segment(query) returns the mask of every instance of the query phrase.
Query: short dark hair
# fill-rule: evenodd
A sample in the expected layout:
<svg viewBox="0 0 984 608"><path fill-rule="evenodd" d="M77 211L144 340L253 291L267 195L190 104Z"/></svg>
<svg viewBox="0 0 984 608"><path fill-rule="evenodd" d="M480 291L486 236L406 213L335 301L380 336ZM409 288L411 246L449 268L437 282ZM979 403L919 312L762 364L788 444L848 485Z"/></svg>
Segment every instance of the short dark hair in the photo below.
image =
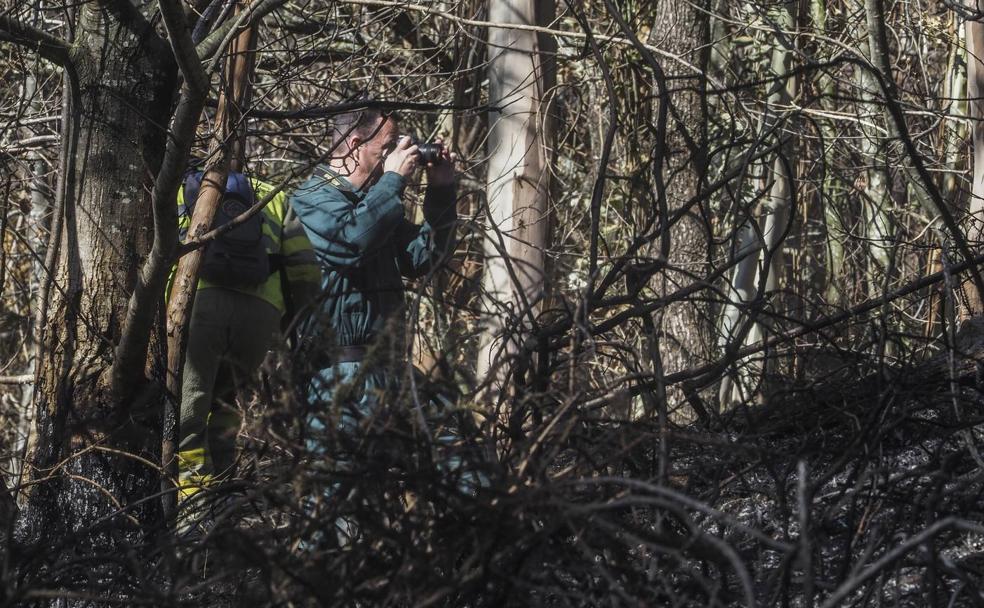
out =
<svg viewBox="0 0 984 608"><path fill-rule="evenodd" d="M375 133L382 120L396 118L373 108L363 108L342 113L335 116L333 120L333 135L332 139L333 145L338 146L343 140L352 135L367 137Z"/></svg>

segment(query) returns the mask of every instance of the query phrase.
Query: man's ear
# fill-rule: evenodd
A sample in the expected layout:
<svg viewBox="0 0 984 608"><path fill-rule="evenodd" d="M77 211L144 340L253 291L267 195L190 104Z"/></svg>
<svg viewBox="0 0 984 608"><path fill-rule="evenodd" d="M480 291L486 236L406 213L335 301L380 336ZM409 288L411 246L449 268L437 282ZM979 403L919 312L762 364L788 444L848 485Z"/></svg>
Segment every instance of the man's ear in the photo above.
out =
<svg viewBox="0 0 984 608"><path fill-rule="evenodd" d="M361 137L354 135L347 138L348 156L352 158L358 164L358 155L360 151L359 149L364 142Z"/></svg>

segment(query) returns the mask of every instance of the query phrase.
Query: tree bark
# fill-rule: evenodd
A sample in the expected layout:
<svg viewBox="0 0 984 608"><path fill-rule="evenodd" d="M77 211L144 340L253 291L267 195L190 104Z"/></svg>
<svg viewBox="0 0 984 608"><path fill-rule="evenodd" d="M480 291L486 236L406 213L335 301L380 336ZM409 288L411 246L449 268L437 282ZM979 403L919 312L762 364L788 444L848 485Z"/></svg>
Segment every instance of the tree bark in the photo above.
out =
<svg viewBox="0 0 984 608"><path fill-rule="evenodd" d="M836 306L847 306L847 299L843 284L844 280L843 270L846 259L842 240L849 232L843 224L838 204L843 198L843 188L835 177L825 168L832 167L834 144L836 137L836 130L834 121L824 118L818 121L823 138L823 155L824 179L822 188L826 196L821 202L826 230L827 248L827 275L825 293L827 302ZM835 109L836 80L824 71L818 77L817 84L821 94L820 105L826 112ZM811 0L810 6L811 20L815 29L826 35L828 31L825 0Z"/></svg>
<svg viewBox="0 0 984 608"><path fill-rule="evenodd" d="M973 20L966 20L965 33L967 53L967 87L968 113L970 120L972 159L972 181L967 218L965 222L968 239L972 248L978 252L984 239L984 23ZM980 293L973 283L967 282L964 287L970 315L980 315L984 310L984 294ZM984 11L984 3L980 0L967 0L969 7L976 11Z"/></svg>
<svg viewBox="0 0 984 608"><path fill-rule="evenodd" d="M50 217L51 205L51 187L46 182L46 166L42 153L32 150L28 155L29 163L26 171L30 194L30 210L28 222L28 241L34 246L30 286L32 309L37 310L40 297L40 290L45 274L43 263L46 252L44 245L46 238L46 219ZM10 468L12 479L20 479L29 447L34 444L34 422L33 417L34 381L23 384L19 401L21 409ZM24 103L30 105L32 114L40 113L41 105L37 74L33 72L27 76L22 98ZM22 373L34 379L38 349L36 328L33 322L29 328L27 348L28 367ZM36 8L32 13L32 19L36 25L40 18L40 12Z"/></svg>
<svg viewBox="0 0 984 608"><path fill-rule="evenodd" d="M549 231L549 208L548 204L551 127L548 116L546 95L553 85L553 63L541 52L553 42L534 32L502 28L489 28L489 104L499 109L489 112L487 186L488 207L483 282L483 326L477 368L478 378L490 381L489 397L494 399L504 387L506 369L533 326L544 294L546 249ZM551 2L543 0L490 0L489 20L494 23L532 25L548 23L552 16Z"/></svg>
<svg viewBox="0 0 984 608"><path fill-rule="evenodd" d="M878 105L879 89L876 79L868 69L856 69L856 76L861 101L858 105L860 123L863 134L861 145L866 167L863 194L862 215L869 242L868 271L868 294L874 295L880 292L890 283L894 265L896 232L893 206L893 201L889 194L891 179L886 142L879 124L882 117L886 118L885 130L891 131L891 117L885 115ZM883 25L879 22L883 17L875 2L866 0L853 8L864 13L859 31L863 37L862 52L879 70L890 65L886 47L881 37Z"/></svg>
<svg viewBox="0 0 984 608"><path fill-rule="evenodd" d="M892 140L901 143L907 157L901 168L906 178L906 183L913 185L908 190L919 205L933 217L941 220L944 227L936 231L944 248L952 247L964 260L973 259L974 255L962 229L956 222L948 204L944 199L916 148L899 104L899 92L895 81L890 58L883 0L864 0L868 39L868 56L874 69L873 73L885 98L883 107L887 131ZM970 267L971 279L976 290L984 291L984 278L976 267ZM857 66L867 72L869 66Z"/></svg>
<svg viewBox="0 0 984 608"><path fill-rule="evenodd" d="M663 165L652 168L668 177L665 190L666 206L670 215L697 194L706 177L706 78L678 62L668 61L664 65L668 91L666 98L659 102L668 104L670 118L666 133L656 135L665 138L665 155ZM710 361L713 351L713 312L705 302L685 301L670 305L658 314L655 330L662 335L659 346L664 370L668 374ZM665 258L670 267L656 278L655 290L659 295L672 292L710 274L709 254L710 234L709 216L701 204L685 216L667 235L671 242L661 242L656 256ZM709 35L708 2L704 0L692 2L672 2L664 0L657 4L650 42L702 69L706 66Z"/></svg>
<svg viewBox="0 0 984 608"><path fill-rule="evenodd" d="M780 144L777 156L772 164L769 192L759 211L758 226L749 225L755 220L751 218L737 231L734 258L742 258L735 268L728 290L729 301L723 309L721 347L736 347L739 340L744 347L760 342L765 332L760 322L752 321L745 309L755 300L775 291L778 285L778 273L782 267L781 243L787 232L795 185L794 176L790 173L795 164L795 144L789 126L780 121L781 114L795 96L797 80L791 69L794 51L784 40L777 40L772 51L770 72L775 81L761 125L765 141L778 138ZM738 360L732 372L722 380L719 397L722 408L729 408L750 401L755 392L761 392L764 368L760 360ZM796 19L796 6L788 2L777 9L776 20L777 27L790 34L785 39L792 42ZM759 249L758 255L748 255L752 249Z"/></svg>
<svg viewBox="0 0 984 608"><path fill-rule="evenodd" d="M209 231L225 189L228 173L234 165L240 169L244 166L245 128L235 129L242 119L235 107L244 107L248 96L252 54L255 43L253 29L247 29L240 33L230 49L226 65L226 88L220 96L215 119L216 129L210 146L209 157L214 161L206 168L187 232L190 239ZM171 395L180 395L186 336L191 310L197 289L199 270L204 252L203 248L198 248L181 256L176 269L167 310L167 339L168 345L167 386ZM172 424L169 413L162 450L162 461L169 479L164 480L165 508L169 520L176 510L176 495L174 491L177 471L176 450L177 445L176 424Z"/></svg>
<svg viewBox="0 0 984 608"><path fill-rule="evenodd" d="M142 500L157 492L158 413L148 400L121 400L114 391L110 372L114 347L120 340L127 303L143 258L149 251L153 226L146 193L160 166L177 74L168 49L149 22L128 3L86 4L79 9L72 63L67 69L72 86L71 122L62 130L69 134L64 143L73 153L65 156L62 170L67 178L60 225L56 276L50 304L45 310L35 401L38 441L31 459L30 477L36 482L18 521L17 538L25 559L39 565L33 572L68 588L91 573L66 564L75 556L111 555L121 539L132 539L160 521L158 501ZM106 582L121 572L107 565Z"/></svg>

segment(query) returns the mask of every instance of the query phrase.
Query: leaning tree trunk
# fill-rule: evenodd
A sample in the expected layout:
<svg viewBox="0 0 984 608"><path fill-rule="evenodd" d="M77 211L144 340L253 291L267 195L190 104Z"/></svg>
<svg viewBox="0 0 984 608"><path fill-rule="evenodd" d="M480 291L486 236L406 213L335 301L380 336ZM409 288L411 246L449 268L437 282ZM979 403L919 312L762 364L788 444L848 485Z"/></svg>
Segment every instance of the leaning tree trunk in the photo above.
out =
<svg viewBox="0 0 984 608"><path fill-rule="evenodd" d="M545 279L545 252L548 236L549 121L547 117L545 94L551 89L552 71L541 53L545 40L535 32L495 27L489 29L489 105L498 108L490 113L490 131L487 145L489 157L487 168L488 224L485 243L485 268L483 278L483 325L477 368L479 378L489 382L486 394L493 400L500 395L516 354L532 328L542 298ZM532 25L548 22L552 14L551 2L542 0L490 0L489 19L492 23Z"/></svg>
<svg viewBox="0 0 984 608"><path fill-rule="evenodd" d="M73 51L71 119L63 128L65 189L55 283L44 319L35 395L38 441L30 462L33 485L18 524L18 539L25 572L33 572L51 587L67 589L89 577L87 589L125 581L126 572L118 550L160 521L159 501L145 499L157 492L156 454L159 443L157 414L144 402L115 394L110 372L115 345L120 341L127 305L142 261L152 242L152 216L147 194L149 178L160 169L176 76L169 49L147 21L129 11L117 12L121 5L87 3L81 6Z"/></svg>

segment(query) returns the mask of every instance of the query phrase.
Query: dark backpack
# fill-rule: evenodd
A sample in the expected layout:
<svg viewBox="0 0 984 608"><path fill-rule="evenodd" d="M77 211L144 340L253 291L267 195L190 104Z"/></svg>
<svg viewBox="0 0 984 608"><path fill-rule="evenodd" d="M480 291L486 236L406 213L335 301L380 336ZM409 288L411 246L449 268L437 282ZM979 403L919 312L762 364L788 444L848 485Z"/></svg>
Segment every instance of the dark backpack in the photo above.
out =
<svg viewBox="0 0 984 608"><path fill-rule="evenodd" d="M206 245L199 274L201 278L220 286L244 288L252 288L263 284L273 271L263 238L264 212L260 211L238 226L221 234ZM255 203L253 190L246 176L238 172L229 172L226 189L217 209L211 228L216 229L227 224L250 208ZM203 172L193 172L186 177L184 188L184 197L188 208L192 209L197 198L203 176Z"/></svg>

